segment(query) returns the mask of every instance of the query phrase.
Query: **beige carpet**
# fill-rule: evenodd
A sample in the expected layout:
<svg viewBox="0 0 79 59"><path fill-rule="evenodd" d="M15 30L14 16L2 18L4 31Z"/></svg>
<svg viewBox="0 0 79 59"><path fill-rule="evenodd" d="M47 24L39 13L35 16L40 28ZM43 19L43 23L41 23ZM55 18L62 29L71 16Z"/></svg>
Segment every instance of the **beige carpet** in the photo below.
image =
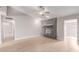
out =
<svg viewBox="0 0 79 59"><path fill-rule="evenodd" d="M73 47L68 45L68 42L67 44L63 41L59 41L57 40L44 37L37 37L35 38L25 39L13 41L5 43L1 45L0 46L0 51L3 52L64 52L62 51L66 52L67 50L67 52L74 51L72 52L76 51L79 51L79 49L77 48L73 48ZM74 47L75 47L75 46L74 45Z"/></svg>

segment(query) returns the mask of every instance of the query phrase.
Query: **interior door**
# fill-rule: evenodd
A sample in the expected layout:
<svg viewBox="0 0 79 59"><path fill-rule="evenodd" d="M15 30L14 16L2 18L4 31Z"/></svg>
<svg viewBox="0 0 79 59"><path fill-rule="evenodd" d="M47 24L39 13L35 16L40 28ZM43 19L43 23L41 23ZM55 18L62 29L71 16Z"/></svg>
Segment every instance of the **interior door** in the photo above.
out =
<svg viewBox="0 0 79 59"><path fill-rule="evenodd" d="M68 48L69 46L70 48L75 47L76 49L77 45L77 19L73 19L69 20L65 20L64 23L64 40Z"/></svg>
<svg viewBox="0 0 79 59"><path fill-rule="evenodd" d="M77 38L77 19L72 19L74 20L65 20L64 25L64 31L65 29L64 34L65 39L68 38L78 39Z"/></svg>
<svg viewBox="0 0 79 59"><path fill-rule="evenodd" d="M2 21L2 42L7 42L13 40L14 40L15 36L14 31L14 20L10 18L3 18Z"/></svg>

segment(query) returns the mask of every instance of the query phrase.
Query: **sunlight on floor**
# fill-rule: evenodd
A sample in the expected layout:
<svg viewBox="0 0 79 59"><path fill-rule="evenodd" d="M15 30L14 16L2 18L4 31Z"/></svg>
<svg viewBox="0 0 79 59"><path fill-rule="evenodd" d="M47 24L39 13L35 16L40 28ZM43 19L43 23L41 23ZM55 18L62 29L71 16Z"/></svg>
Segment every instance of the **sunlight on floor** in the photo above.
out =
<svg viewBox="0 0 79 59"><path fill-rule="evenodd" d="M68 50L79 51L79 48L77 43L77 39L71 38L66 38L64 41L65 45Z"/></svg>

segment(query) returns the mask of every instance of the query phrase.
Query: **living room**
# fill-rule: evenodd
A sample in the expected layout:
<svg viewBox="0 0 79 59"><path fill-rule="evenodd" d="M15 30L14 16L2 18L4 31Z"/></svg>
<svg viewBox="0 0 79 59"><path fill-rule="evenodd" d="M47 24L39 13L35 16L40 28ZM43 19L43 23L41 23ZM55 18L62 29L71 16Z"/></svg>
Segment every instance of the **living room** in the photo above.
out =
<svg viewBox="0 0 79 59"><path fill-rule="evenodd" d="M22 51L29 52L52 52L59 51L57 52L61 51L59 52L63 51L65 52L68 51L66 52L75 51L79 51L78 45L79 33L78 35L79 30L78 28L79 20L78 22L79 16L79 7L77 6L0 6L0 33L1 31L0 36L0 51L11 52L16 52L14 51L18 52Z"/></svg>

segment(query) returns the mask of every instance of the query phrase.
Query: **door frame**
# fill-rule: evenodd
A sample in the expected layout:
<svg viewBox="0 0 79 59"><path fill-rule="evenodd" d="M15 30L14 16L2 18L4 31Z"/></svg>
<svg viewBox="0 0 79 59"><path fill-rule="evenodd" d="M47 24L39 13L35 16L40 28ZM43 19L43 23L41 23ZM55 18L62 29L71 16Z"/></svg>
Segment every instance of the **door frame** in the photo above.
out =
<svg viewBox="0 0 79 59"><path fill-rule="evenodd" d="M1 15L1 43L4 43L4 35L3 26L3 22L2 24L3 20L3 19L7 19L6 15L5 17L5 15ZM12 19L14 21L13 30L13 39L11 40L15 40L15 20L13 18L9 18L8 16L9 19Z"/></svg>
<svg viewBox="0 0 79 59"><path fill-rule="evenodd" d="M66 30L65 31L66 28L66 22L74 22L78 22L78 19L67 19L69 20L64 20L64 38L65 40ZM76 39L78 40L77 36ZM77 24L78 24L79 23L77 23ZM78 28L78 25L77 26ZM76 32L77 32L77 31L76 30Z"/></svg>

